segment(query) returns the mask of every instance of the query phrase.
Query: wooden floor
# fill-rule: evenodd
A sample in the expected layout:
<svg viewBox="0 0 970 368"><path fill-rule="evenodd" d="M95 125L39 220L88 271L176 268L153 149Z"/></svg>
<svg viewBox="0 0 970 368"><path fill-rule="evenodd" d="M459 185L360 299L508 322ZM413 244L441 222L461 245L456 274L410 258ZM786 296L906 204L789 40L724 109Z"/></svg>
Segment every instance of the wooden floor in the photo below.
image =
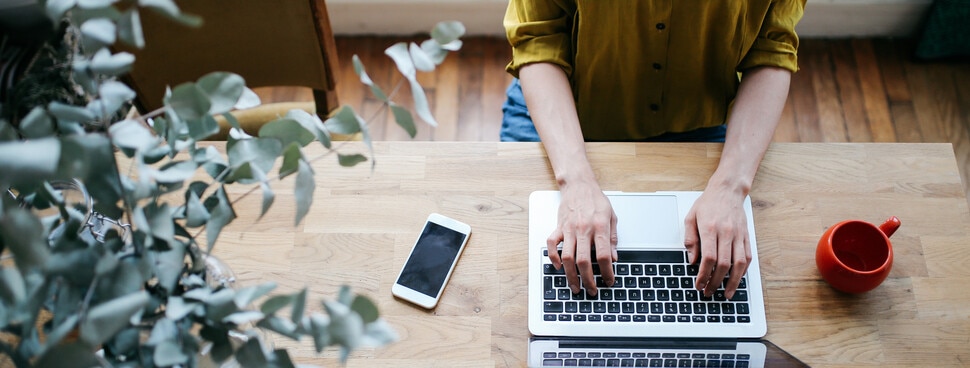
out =
<svg viewBox="0 0 970 368"><path fill-rule="evenodd" d="M970 178L970 69L969 62L918 62L911 57L915 42L910 40L878 39L825 40L804 39L799 51L800 72L794 74L790 94L774 139L779 142L951 142L966 186ZM503 69L511 57L507 42L500 38L466 38L463 49L452 55L434 73L421 73L419 80L426 89L438 127L419 124L416 140L455 141L497 141L501 120L505 89L511 78ZM357 79L350 58L357 53L371 78L389 92L401 79L382 50L396 42L424 40L420 38L372 37L337 37L339 60L338 93L341 103L354 107L369 122L374 140L408 140L406 133L395 126L393 118ZM309 91L285 89L258 90L264 101L312 99ZM393 99L404 106L411 106L407 85L403 85Z"/></svg>

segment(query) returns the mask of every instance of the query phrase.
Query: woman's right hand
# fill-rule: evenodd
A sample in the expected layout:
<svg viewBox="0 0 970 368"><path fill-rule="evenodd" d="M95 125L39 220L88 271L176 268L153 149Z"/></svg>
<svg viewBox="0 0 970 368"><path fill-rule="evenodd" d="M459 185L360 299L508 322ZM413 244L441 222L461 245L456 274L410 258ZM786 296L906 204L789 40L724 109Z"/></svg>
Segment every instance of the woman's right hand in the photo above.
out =
<svg viewBox="0 0 970 368"><path fill-rule="evenodd" d="M616 230L617 218L608 199L599 188L595 181L591 183L571 183L560 186L561 201L558 213L557 227L547 240L550 260L557 269L564 267L568 284L573 294L581 293L580 278L588 294L594 296L598 293L592 266L593 262L598 263L603 283L607 286L612 286L615 280L612 265L617 259L617 235ZM562 243L561 257L557 250L557 246ZM595 261L592 253L595 248Z"/></svg>

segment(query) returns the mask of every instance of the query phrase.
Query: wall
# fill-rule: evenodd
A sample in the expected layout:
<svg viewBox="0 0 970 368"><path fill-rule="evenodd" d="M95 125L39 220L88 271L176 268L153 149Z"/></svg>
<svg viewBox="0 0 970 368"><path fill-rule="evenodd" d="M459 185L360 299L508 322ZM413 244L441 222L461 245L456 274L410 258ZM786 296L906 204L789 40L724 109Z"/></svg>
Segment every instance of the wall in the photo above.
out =
<svg viewBox="0 0 970 368"><path fill-rule="evenodd" d="M366 34L389 35L407 35L427 32L436 22L444 20L459 20L464 23L470 35L504 35L501 23L508 0L328 0L327 4L335 34L341 35L361 35ZM932 0L808 0L805 16L796 29L802 37L846 37L907 36L916 34Z"/></svg>

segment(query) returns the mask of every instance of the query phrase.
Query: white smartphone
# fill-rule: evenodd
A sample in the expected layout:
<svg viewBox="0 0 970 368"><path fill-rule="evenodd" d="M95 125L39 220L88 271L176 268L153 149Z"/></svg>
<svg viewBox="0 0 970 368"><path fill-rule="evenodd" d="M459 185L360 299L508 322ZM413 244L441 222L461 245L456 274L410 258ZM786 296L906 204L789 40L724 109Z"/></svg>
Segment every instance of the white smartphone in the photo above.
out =
<svg viewBox="0 0 970 368"><path fill-rule="evenodd" d="M431 213L427 220L392 288L392 294L398 297L428 309L434 308L437 304L444 288L452 273L470 235L471 230L469 225L436 213Z"/></svg>

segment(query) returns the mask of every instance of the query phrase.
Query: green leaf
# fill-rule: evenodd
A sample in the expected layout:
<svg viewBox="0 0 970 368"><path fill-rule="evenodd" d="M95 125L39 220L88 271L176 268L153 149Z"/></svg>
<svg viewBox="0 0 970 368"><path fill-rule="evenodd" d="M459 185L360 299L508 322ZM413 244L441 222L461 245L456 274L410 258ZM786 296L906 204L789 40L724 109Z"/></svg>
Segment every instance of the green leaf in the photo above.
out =
<svg viewBox="0 0 970 368"><path fill-rule="evenodd" d="M297 203L297 211L295 225L299 224L309 211L312 202L315 185L312 169L305 161L301 160L298 166L298 173L296 178L294 195Z"/></svg>
<svg viewBox="0 0 970 368"><path fill-rule="evenodd" d="M448 51L441 47L442 46L432 39L429 39L422 42L421 49L425 52L435 65L440 65L445 59L448 53Z"/></svg>
<svg viewBox="0 0 970 368"><path fill-rule="evenodd" d="M437 126L437 122L432 115L425 93L421 85L415 80L410 80L411 91L416 111L419 117L431 126Z"/></svg>
<svg viewBox="0 0 970 368"><path fill-rule="evenodd" d="M140 49L144 48L145 44L144 36L139 13L136 8L133 7L124 13L122 17L118 19L118 37L124 42L129 45Z"/></svg>
<svg viewBox="0 0 970 368"><path fill-rule="evenodd" d="M182 346L178 343L174 341L165 341L155 347L153 354L153 361L156 366L161 367L166 367L178 365L188 362L189 358L185 353Z"/></svg>
<svg viewBox="0 0 970 368"><path fill-rule="evenodd" d="M283 151L283 161L279 171L279 175L281 179L286 177L293 173L297 172L299 165L299 163L303 158L302 152L298 144L291 144Z"/></svg>
<svg viewBox="0 0 970 368"><path fill-rule="evenodd" d="M266 295L274 289L276 288L276 284L271 282L262 284L241 289L237 291L234 298L234 302L238 308L245 308L257 299Z"/></svg>
<svg viewBox="0 0 970 368"><path fill-rule="evenodd" d="M81 322L80 333L81 340L91 346L96 346L106 341L117 332L129 325L129 319L143 308L150 301L147 292L141 291L93 306L88 312L87 317Z"/></svg>
<svg viewBox="0 0 970 368"><path fill-rule="evenodd" d="M104 46L111 45L116 41L116 24L109 19L105 18L94 18L84 22L80 27L82 45L88 50L95 50Z"/></svg>
<svg viewBox="0 0 970 368"><path fill-rule="evenodd" d="M386 345L397 340L398 336L391 326L381 319L379 319L365 325L364 335L361 340L362 346L378 347Z"/></svg>
<svg viewBox="0 0 970 368"><path fill-rule="evenodd" d="M257 311L243 311L231 314L223 318L220 322L233 324L237 325L241 325L252 322L257 321L263 318L265 315Z"/></svg>
<svg viewBox="0 0 970 368"><path fill-rule="evenodd" d="M337 302L347 307L351 306L354 298L355 298L355 294L351 291L350 287L346 285L342 285L338 291L338 295Z"/></svg>
<svg viewBox="0 0 970 368"><path fill-rule="evenodd" d="M236 217L226 194L224 186L220 186L216 192L206 200L206 207L210 209L211 217L206 227L207 251L211 251L223 227L231 222ZM210 207L210 201L213 202Z"/></svg>
<svg viewBox="0 0 970 368"><path fill-rule="evenodd" d="M46 233L39 219L32 215L26 210L18 208L7 209L5 215L0 217L0 238L13 255L18 268L22 272L35 268L42 267L46 262L50 253L46 238Z"/></svg>
<svg viewBox="0 0 970 368"><path fill-rule="evenodd" d="M106 48L102 48L92 57L90 65L91 70L97 73L110 76L119 76L130 71L135 59L133 54L126 52L121 52L112 55L110 51Z"/></svg>
<svg viewBox="0 0 970 368"><path fill-rule="evenodd" d="M57 101L53 101L48 104L48 111L59 120L65 121L84 122L93 120L97 117L84 107L69 105Z"/></svg>
<svg viewBox="0 0 970 368"><path fill-rule="evenodd" d="M18 135L16 129L5 119L0 118L0 143L18 140Z"/></svg>
<svg viewBox="0 0 970 368"><path fill-rule="evenodd" d="M299 339L300 335L297 330L298 326L291 321L291 320L275 316L269 316L259 322L257 326L270 330L295 340Z"/></svg>
<svg viewBox="0 0 970 368"><path fill-rule="evenodd" d="M278 139L269 139L255 138L236 141L228 150L229 163L231 167L237 167L245 163L250 162L262 172L269 172L272 168L283 147Z"/></svg>
<svg viewBox="0 0 970 368"><path fill-rule="evenodd" d="M77 4L79 8L87 9L100 8L106 7L112 5L119 0L78 0Z"/></svg>
<svg viewBox="0 0 970 368"><path fill-rule="evenodd" d="M198 195L192 191L188 191L187 195L188 198L186 202L186 219L185 226L193 228L201 226L206 224L210 217L209 213L203 205Z"/></svg>
<svg viewBox="0 0 970 368"><path fill-rule="evenodd" d="M351 107L346 105L341 107L339 111L335 115L324 122L324 126L330 131L337 134L352 135L361 131L361 126L365 124L362 118L357 115Z"/></svg>
<svg viewBox="0 0 970 368"><path fill-rule="evenodd" d="M382 101L388 102L389 98L378 85L374 83L367 73L363 65L358 56L354 53L352 60L353 65L355 73L359 76L361 82L366 85L369 86L373 94Z"/></svg>
<svg viewBox="0 0 970 368"><path fill-rule="evenodd" d="M7 187L13 185L28 183L35 183L41 180L54 178L57 172L61 154L61 143L55 138L44 138L27 141L17 141L0 143L0 157L10 158L17 156L17 160L9 159L0 160L0 172L5 174L0 176L0 187Z"/></svg>
<svg viewBox="0 0 970 368"><path fill-rule="evenodd" d="M76 5L76 0L48 0L46 3L45 10L48 18L52 20L56 23L62 18L67 11Z"/></svg>
<svg viewBox="0 0 970 368"><path fill-rule="evenodd" d="M314 140L316 136L313 132L305 127L299 122L293 119L285 118L280 118L265 124L259 129L258 136L261 138L273 138L278 139L281 143L281 147L286 147L293 143L298 143L301 147L305 146Z"/></svg>
<svg viewBox="0 0 970 368"><path fill-rule="evenodd" d="M46 350L47 347L57 346L63 339L66 336L71 332L75 330L78 320L78 314L72 314L66 318L54 327L46 336L45 347L41 349Z"/></svg>
<svg viewBox="0 0 970 368"><path fill-rule="evenodd" d="M156 321L152 327L149 338L146 342L146 345L155 346L167 341L175 341L179 336L179 331L174 319L162 318Z"/></svg>
<svg viewBox="0 0 970 368"><path fill-rule="evenodd" d="M135 92L126 85L120 82L114 81L108 81L101 84L98 89L99 99L89 102L86 108L93 113L102 119L107 120L112 118L115 113L129 101L136 96Z"/></svg>
<svg viewBox="0 0 970 368"><path fill-rule="evenodd" d="M151 178L158 182L167 184L184 182L192 177L197 169L197 165L192 161L174 161L162 166L162 167L151 174Z"/></svg>
<svg viewBox="0 0 970 368"><path fill-rule="evenodd" d="M220 321L227 316L240 310L234 303L234 290L229 288L223 288L211 294L206 302L206 317L215 321Z"/></svg>
<svg viewBox="0 0 970 368"><path fill-rule="evenodd" d="M211 103L205 92L199 86L194 83L186 82L175 87L166 102L175 112L181 118L187 120L197 120L208 114L211 107Z"/></svg>
<svg viewBox="0 0 970 368"><path fill-rule="evenodd" d="M416 78L416 72L415 67L408 50L408 44L400 42L389 47L385 50L385 54L391 58L395 63L400 72L405 78L410 80Z"/></svg>
<svg viewBox="0 0 970 368"><path fill-rule="evenodd" d="M260 307L261 312L267 315L271 315L293 302L294 298L293 295L277 295L271 297L264 302Z"/></svg>
<svg viewBox="0 0 970 368"><path fill-rule="evenodd" d="M178 280L181 278L185 264L186 246L180 241L170 242L171 249L164 251L159 251L155 252L155 267L159 285L170 294L176 291L178 284Z"/></svg>
<svg viewBox="0 0 970 368"><path fill-rule="evenodd" d="M169 296L167 305L166 303L165 314L166 318L173 320L179 320L193 312L194 310L199 304L192 302L188 302L183 298L176 296Z"/></svg>
<svg viewBox="0 0 970 368"><path fill-rule="evenodd" d="M190 137L196 140L202 140L219 132L219 124L212 115L203 115L200 120L192 121L188 122L189 134Z"/></svg>
<svg viewBox="0 0 970 368"><path fill-rule="evenodd" d="M239 99L236 103L234 107L236 109L247 109L258 106L262 103L258 95L248 87L244 87L243 92Z"/></svg>
<svg viewBox="0 0 970 368"><path fill-rule="evenodd" d="M25 138L30 138L35 139L50 136L54 134L54 125L52 120L43 107L39 106L35 106L23 119L20 124L20 129ZM9 157L17 157L15 156L6 156Z"/></svg>
<svg viewBox="0 0 970 368"><path fill-rule="evenodd" d="M298 324L303 318L306 302L307 293L307 289L303 288L301 291L297 292L294 296L291 313L291 320L294 324Z"/></svg>
<svg viewBox="0 0 970 368"><path fill-rule="evenodd" d="M178 22L191 27L198 27L202 25L202 20L200 17L190 14L182 13L173 0L138 0L138 4L143 7L148 7Z"/></svg>
<svg viewBox="0 0 970 368"><path fill-rule="evenodd" d="M318 314L312 314L309 319L311 328L310 329L310 333L313 337L315 350L318 353L322 352L326 347L330 345L331 340L329 332L329 326L330 320Z"/></svg>
<svg viewBox="0 0 970 368"><path fill-rule="evenodd" d="M175 229L172 217L172 210L167 203L162 203L161 206L157 206L157 203L151 203L145 207L146 212L145 213L149 223L151 235L160 240L164 240L169 243L174 242Z"/></svg>
<svg viewBox="0 0 970 368"><path fill-rule="evenodd" d="M150 149L159 145L160 141L148 128L138 121L129 119L111 125L108 132L111 137L114 144L122 148L128 148L141 151Z"/></svg>
<svg viewBox="0 0 970 368"><path fill-rule="evenodd" d="M211 103L208 114L222 114L231 110L239 100L245 89L245 82L243 78L236 74L225 72L213 72L201 77L197 82L198 87L207 95Z"/></svg>
<svg viewBox="0 0 970 368"><path fill-rule="evenodd" d="M251 162L247 162L237 167L232 169L229 174L224 179L224 183L246 182L250 182L257 177L258 169L254 169Z"/></svg>
<svg viewBox="0 0 970 368"><path fill-rule="evenodd" d="M395 119L396 123L408 133L411 138L414 138L417 132L415 124L412 116L410 111L406 109L401 106L391 102L389 104Z"/></svg>
<svg viewBox="0 0 970 368"><path fill-rule="evenodd" d="M361 154L353 154L347 155L338 153L338 161L341 166L346 167L352 167L360 163L367 161L367 158Z"/></svg>
<svg viewBox="0 0 970 368"><path fill-rule="evenodd" d="M351 309L355 312L360 315L364 323L370 323L375 321L378 319L379 315L377 306L369 299L361 295L357 295L351 305Z"/></svg>
<svg viewBox="0 0 970 368"><path fill-rule="evenodd" d="M261 210L259 218L265 215L271 207L275 199L275 194L270 187L265 181L260 181L260 185L262 190L262 201Z"/></svg>
<svg viewBox="0 0 970 368"><path fill-rule="evenodd" d="M244 367L266 367L269 365L269 361L260 344L258 339L248 339L245 344L236 351L236 360Z"/></svg>
<svg viewBox="0 0 970 368"><path fill-rule="evenodd" d="M412 42L409 47L409 53L414 65L417 70L427 72L434 71L436 65L430 56L419 46L416 43Z"/></svg>
<svg viewBox="0 0 970 368"><path fill-rule="evenodd" d="M458 21L444 21L435 25L431 32L431 37L437 42L442 45L447 45L463 36L466 30L463 24Z"/></svg>

